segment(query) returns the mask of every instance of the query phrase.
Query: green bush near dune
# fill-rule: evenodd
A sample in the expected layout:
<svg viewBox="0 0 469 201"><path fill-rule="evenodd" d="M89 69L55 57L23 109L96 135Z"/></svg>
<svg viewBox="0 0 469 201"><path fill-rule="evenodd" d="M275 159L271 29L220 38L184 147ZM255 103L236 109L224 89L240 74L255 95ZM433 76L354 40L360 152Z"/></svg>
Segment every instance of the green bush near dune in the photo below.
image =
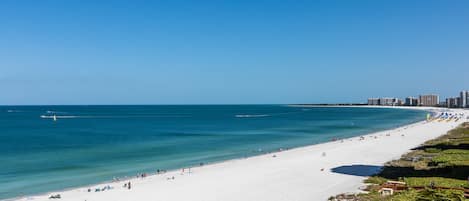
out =
<svg viewBox="0 0 469 201"><path fill-rule="evenodd" d="M469 166L469 151L466 153L454 153L456 154L450 153L446 153L442 152L442 153L432 158L432 162L438 165L439 166ZM462 150L460 151L464 151L466 150Z"/></svg>
<svg viewBox="0 0 469 201"><path fill-rule="evenodd" d="M469 188L469 186L468 182L464 180L448 178L440 177L406 177L399 180L404 182L410 187L430 186L432 183L436 185L441 187L458 188L462 188L464 187ZM381 185L388 181L389 179L382 177L377 176L373 176L364 180L364 183Z"/></svg>
<svg viewBox="0 0 469 201"><path fill-rule="evenodd" d="M462 191L448 190L444 190L424 189L426 190L418 191L415 198L415 201L465 201L464 194Z"/></svg>
<svg viewBox="0 0 469 201"><path fill-rule="evenodd" d="M365 179L364 183L375 184L381 185L381 184L385 183L388 179L381 177L377 176L374 176L370 177L366 179Z"/></svg>
<svg viewBox="0 0 469 201"><path fill-rule="evenodd" d="M427 148L426 147L425 152L430 153L439 153L443 150L440 149L434 148Z"/></svg>
<svg viewBox="0 0 469 201"><path fill-rule="evenodd" d="M469 187L468 182L463 180L449 178L439 177L413 177L409 178L405 178L404 181L408 186L412 187L425 186L430 186L432 183L436 186L442 187L457 188Z"/></svg>

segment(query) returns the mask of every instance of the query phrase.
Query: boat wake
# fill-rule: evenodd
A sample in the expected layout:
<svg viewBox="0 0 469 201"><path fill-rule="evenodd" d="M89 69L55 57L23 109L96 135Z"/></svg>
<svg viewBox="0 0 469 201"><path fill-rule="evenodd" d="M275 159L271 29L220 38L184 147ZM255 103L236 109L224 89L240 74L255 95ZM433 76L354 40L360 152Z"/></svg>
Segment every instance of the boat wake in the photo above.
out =
<svg viewBox="0 0 469 201"><path fill-rule="evenodd" d="M272 115L264 114L237 114L239 115L235 115L235 117L240 118L250 118L263 117L267 117Z"/></svg>
<svg viewBox="0 0 469 201"><path fill-rule="evenodd" d="M67 119L74 118L81 118L78 116L64 116L48 115L42 115L39 117L46 119L52 119L56 118L57 119L62 118L60 119L65 119L69 118Z"/></svg>
<svg viewBox="0 0 469 201"><path fill-rule="evenodd" d="M183 115L133 115L113 116L105 116L107 115L99 116L83 116L65 115L41 115L40 118L49 119L53 119L54 117L55 116L56 119L63 119L82 118L87 118L106 119L125 118L180 118L189 117L191 116Z"/></svg>

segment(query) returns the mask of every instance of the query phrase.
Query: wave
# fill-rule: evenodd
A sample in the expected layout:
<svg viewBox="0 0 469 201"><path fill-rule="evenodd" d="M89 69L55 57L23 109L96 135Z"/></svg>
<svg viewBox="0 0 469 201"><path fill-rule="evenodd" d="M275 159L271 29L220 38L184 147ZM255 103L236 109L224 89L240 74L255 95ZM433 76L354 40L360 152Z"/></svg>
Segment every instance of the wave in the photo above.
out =
<svg viewBox="0 0 469 201"><path fill-rule="evenodd" d="M47 109L46 113L51 114L66 114L67 112L54 111L48 110Z"/></svg>
<svg viewBox="0 0 469 201"><path fill-rule="evenodd" d="M97 118L104 119L123 118L176 118L189 117L191 116L177 115L138 115L132 116L134 115L118 116L86 116L66 115L41 115L40 118L46 118L44 119L54 118L54 116L58 119L61 118L63 119L68 118L68 119L75 118L94 118L99 119Z"/></svg>
<svg viewBox="0 0 469 201"><path fill-rule="evenodd" d="M7 110L7 113L16 113L21 112L23 111L17 110Z"/></svg>
<svg viewBox="0 0 469 201"><path fill-rule="evenodd" d="M239 115L235 115L235 117L240 118L248 118L263 117L267 117L272 115L264 114L237 114Z"/></svg>
<svg viewBox="0 0 469 201"><path fill-rule="evenodd" d="M78 116L55 116L56 119L63 118L61 119L72 118L81 118ZM42 115L39 117L46 119L53 119L54 117L54 115ZM85 118L87 117L82 117Z"/></svg>

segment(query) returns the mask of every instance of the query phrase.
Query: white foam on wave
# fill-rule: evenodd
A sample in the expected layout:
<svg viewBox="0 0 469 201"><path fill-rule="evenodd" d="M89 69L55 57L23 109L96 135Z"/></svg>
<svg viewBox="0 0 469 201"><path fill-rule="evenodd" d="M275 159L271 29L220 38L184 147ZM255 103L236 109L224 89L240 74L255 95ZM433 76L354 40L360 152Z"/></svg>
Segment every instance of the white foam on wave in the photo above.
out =
<svg viewBox="0 0 469 201"><path fill-rule="evenodd" d="M82 118L89 118L104 119L123 118L174 118L189 117L191 116L175 115L133 115L113 116L89 116L85 116L63 115L41 115L40 118L46 118L44 119L54 118L54 116L58 119L61 118L61 119Z"/></svg>
<svg viewBox="0 0 469 201"><path fill-rule="evenodd" d="M263 117L267 117L272 115L264 114L237 114L239 115L235 115L235 117L240 118L248 118Z"/></svg>
<svg viewBox="0 0 469 201"><path fill-rule="evenodd" d="M59 119L60 118L64 119L69 118L81 118L78 116L55 116L55 118ZM46 119L52 119L54 118L54 115L42 115L39 117Z"/></svg>

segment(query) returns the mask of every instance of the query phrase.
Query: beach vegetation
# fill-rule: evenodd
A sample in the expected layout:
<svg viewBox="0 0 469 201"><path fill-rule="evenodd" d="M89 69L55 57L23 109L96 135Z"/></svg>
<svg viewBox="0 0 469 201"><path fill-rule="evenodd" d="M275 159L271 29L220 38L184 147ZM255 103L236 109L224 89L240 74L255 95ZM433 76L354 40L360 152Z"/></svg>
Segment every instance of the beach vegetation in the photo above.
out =
<svg viewBox="0 0 469 201"><path fill-rule="evenodd" d="M354 199L360 201L446 201L458 201L469 200L464 197L464 192L469 192L469 123L464 123L441 137L429 141L405 154L398 160L387 162L379 174L367 178L364 182L368 184L367 193L356 194ZM405 186L404 190L396 190L392 195L384 196L378 191L389 181L395 181L404 182Z"/></svg>
<svg viewBox="0 0 469 201"><path fill-rule="evenodd" d="M376 176L372 176L364 180L365 183L371 184L375 184L380 185L386 182L388 179L382 177Z"/></svg>

